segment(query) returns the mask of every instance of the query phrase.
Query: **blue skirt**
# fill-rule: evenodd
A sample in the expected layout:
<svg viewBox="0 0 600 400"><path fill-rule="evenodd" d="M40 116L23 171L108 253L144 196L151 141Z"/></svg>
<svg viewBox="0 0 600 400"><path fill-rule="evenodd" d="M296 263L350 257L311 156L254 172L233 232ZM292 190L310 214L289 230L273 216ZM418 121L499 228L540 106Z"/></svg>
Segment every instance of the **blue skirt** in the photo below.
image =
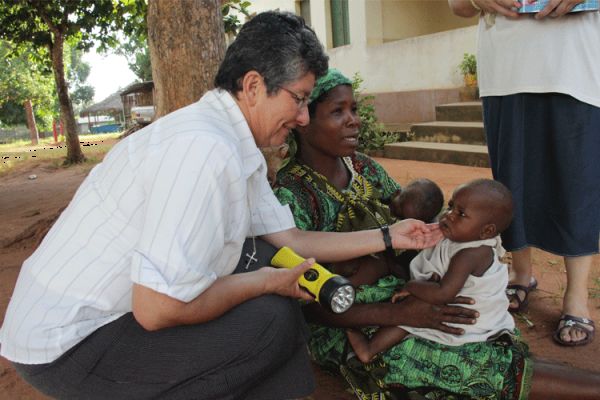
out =
<svg viewBox="0 0 600 400"><path fill-rule="evenodd" d="M483 97L484 119L492 171L495 179L505 184L512 192L515 204L513 223L502 236L504 246L510 251L532 246L563 256L580 256L598 253L600 233L600 108L581 102L570 96L556 93L523 93L505 96Z"/></svg>

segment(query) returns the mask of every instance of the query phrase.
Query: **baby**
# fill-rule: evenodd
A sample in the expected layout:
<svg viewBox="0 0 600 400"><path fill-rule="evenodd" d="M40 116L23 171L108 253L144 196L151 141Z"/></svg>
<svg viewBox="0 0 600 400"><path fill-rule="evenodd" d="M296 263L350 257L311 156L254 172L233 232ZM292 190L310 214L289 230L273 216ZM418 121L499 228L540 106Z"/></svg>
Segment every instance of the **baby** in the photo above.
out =
<svg viewBox="0 0 600 400"><path fill-rule="evenodd" d="M444 200L442 191L436 183L426 178L422 178L411 181L402 189L396 192L392 198L390 204L390 210L393 216L400 219L414 218L428 223L433 222L438 215L442 208Z"/></svg>
<svg viewBox="0 0 600 400"><path fill-rule="evenodd" d="M398 343L410 334L448 345L460 345L465 343L483 341L514 329L514 322L508 311L508 300L505 294L508 277L506 266L498 260L504 254L499 234L508 227L512 217L512 198L508 189L500 183L489 179L479 179L460 186L454 191L446 212L440 217L439 226L445 237L435 247L423 250L410 264L411 278L403 290L392 297L393 302L407 295L412 295L429 303L443 305L451 303L457 295L475 298L475 308L479 311L480 317L475 325L464 325L465 335L454 335L431 329L406 327L382 327L369 339L359 331L351 330L347 332L348 338L358 358L363 362L369 362L379 353Z"/></svg>
<svg viewBox="0 0 600 400"><path fill-rule="evenodd" d="M278 170L282 167L283 162L288 155L289 148L288 144L284 143L284 144L277 146L265 147L261 149L267 165L267 179L272 187L275 183Z"/></svg>
<svg viewBox="0 0 600 400"><path fill-rule="evenodd" d="M444 200L442 191L436 183L426 178L420 178L412 181L392 195L389 206L391 215L399 220L411 218L420 220L429 223L434 222L443 207ZM351 283L360 282L372 284L390 273L402 279L409 279L408 264L419 252L415 250L405 250L384 262L368 256L355 260L333 264L329 266L332 272L339 274L348 278Z"/></svg>
<svg viewBox="0 0 600 400"><path fill-rule="evenodd" d="M396 192L392 197L389 205L392 216L400 220L402 219L413 218L429 223L435 222L442 209L444 202L444 196L439 186L434 182L425 178L420 178L409 182L406 186ZM396 255L394 262L390 264L390 272L396 276L403 279L408 279L410 275L408 267L413 258L419 253L417 250L404 250Z"/></svg>

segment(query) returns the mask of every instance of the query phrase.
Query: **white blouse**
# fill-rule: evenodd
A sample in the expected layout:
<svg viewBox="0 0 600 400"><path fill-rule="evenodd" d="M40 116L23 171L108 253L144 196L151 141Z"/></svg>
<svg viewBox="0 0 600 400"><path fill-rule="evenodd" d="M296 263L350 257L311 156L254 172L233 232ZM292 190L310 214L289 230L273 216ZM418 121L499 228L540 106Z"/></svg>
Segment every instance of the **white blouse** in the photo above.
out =
<svg viewBox="0 0 600 400"><path fill-rule="evenodd" d="M555 92L567 94L583 102L600 108L600 11L570 13L560 18L547 18L540 20L535 20L532 15L523 15L519 20L512 20L499 15L495 16L495 23L490 23L490 19L480 18L478 32L478 81L481 96L499 96L520 93L542 93Z"/></svg>

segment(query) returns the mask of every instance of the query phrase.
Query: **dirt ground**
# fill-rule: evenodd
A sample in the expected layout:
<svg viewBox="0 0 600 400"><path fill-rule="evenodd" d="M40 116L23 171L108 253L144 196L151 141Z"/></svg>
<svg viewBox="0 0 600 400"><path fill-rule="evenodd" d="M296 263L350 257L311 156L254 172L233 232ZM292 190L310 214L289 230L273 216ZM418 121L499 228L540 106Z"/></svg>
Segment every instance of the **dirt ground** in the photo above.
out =
<svg viewBox="0 0 600 400"><path fill-rule="evenodd" d="M11 295L21 264L35 249L40 233L69 202L78 186L90 170L89 165L71 167L66 169L54 166L49 162L27 162L0 178L0 321L3 320L6 307ZM529 311L524 318L518 318L517 323L530 345L532 352L537 356L558 361L574 366L600 372L600 339L585 347L567 348L556 345L552 340L552 335L560 314L561 297L565 286L565 273L562 259L541 251L534 251L534 271L539 283L539 289L532 293ZM472 179L492 176L489 169L410 161L377 159L401 185L416 177L427 177L439 183L447 199L456 185ZM45 399L23 382L5 359L0 359L0 399ZM349 400L355 398L344 387L341 379L325 374L315 367L319 389L310 397L314 400ZM600 322L600 257L596 256L592 273L589 282L592 318ZM36 178L30 179L33 174Z"/></svg>

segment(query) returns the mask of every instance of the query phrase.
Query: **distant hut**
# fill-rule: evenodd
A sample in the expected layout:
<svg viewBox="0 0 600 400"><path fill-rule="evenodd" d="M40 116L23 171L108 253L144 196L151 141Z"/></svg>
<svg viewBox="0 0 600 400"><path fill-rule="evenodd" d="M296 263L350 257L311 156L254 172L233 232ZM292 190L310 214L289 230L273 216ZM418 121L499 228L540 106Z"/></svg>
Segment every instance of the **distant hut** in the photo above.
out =
<svg viewBox="0 0 600 400"><path fill-rule="evenodd" d="M87 117L89 129L92 132L111 132L118 131L124 122L123 107L121 100L120 94L117 92L112 94L103 100L86 108L80 112L80 117Z"/></svg>
<svg viewBox="0 0 600 400"><path fill-rule="evenodd" d="M125 117L126 125L128 127L132 124L131 117L131 108L138 106L154 106L154 86L153 81L147 81L130 84L120 92L121 100Z"/></svg>

